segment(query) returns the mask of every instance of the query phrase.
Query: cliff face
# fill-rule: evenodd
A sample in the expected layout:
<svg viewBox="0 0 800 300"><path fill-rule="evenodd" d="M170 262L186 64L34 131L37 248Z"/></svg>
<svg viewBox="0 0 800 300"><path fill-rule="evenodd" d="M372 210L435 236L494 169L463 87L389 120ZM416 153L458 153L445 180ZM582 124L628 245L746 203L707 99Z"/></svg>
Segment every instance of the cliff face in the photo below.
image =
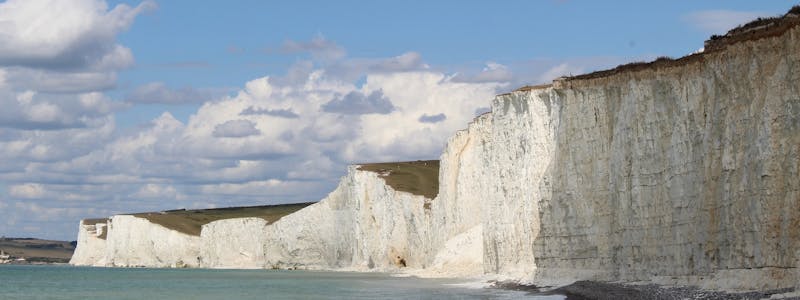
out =
<svg viewBox="0 0 800 300"><path fill-rule="evenodd" d="M170 235L133 219L113 217L107 242L93 237L92 226L81 224L75 264L167 266L177 264L223 267L308 268L393 271L401 269L426 275L455 276L494 274L545 285L583 279L688 284L721 289L765 289L796 286L800 280L800 67L800 27L794 25L782 33L715 47L714 51L673 62L555 81L552 86L525 89L498 96L492 102L492 113L481 116L451 138L440 160L438 197L430 199L390 188L379 173L350 168L338 188L323 200L272 223L249 219L223 220L204 225L200 240ZM187 255L168 257L153 249L157 243L171 243ZM105 257L90 248L106 247Z"/></svg>
<svg viewBox="0 0 800 300"><path fill-rule="evenodd" d="M275 223L268 228L266 247L267 265L276 267L331 268L345 268L359 270L395 270L401 267L423 268L429 253L427 246L429 212L424 207L425 201L424 197L396 191L386 185L377 173L359 170L353 165L336 190L320 202L286 217Z"/></svg>
<svg viewBox="0 0 800 300"><path fill-rule="evenodd" d="M109 222L109 229L106 250L106 261L108 265L128 267L199 267L199 250L200 238L171 230L150 222L146 219L128 215L118 215L111 218Z"/></svg>
<svg viewBox="0 0 800 300"><path fill-rule="evenodd" d="M95 223L88 223L84 220L82 220L79 225L77 242L77 246L69 263L73 265L98 266L105 266L106 264L105 254L106 246L106 238L103 233L107 233L107 222Z"/></svg>
<svg viewBox="0 0 800 300"><path fill-rule="evenodd" d="M200 238L169 229L150 222L146 219L128 215L118 215L110 218L105 223L87 224L82 221L79 228L78 246L69 263L75 265L94 266L141 267L199 267L199 250Z"/></svg>
<svg viewBox="0 0 800 300"><path fill-rule="evenodd" d="M540 200L541 229L534 246L538 268L595 269L602 277L635 280L659 276L689 276L690 281L719 270L755 274L759 282L738 282L744 285L784 285L798 282L800 228L800 183L797 179L800 156L800 43L796 27L783 35L729 46L725 51L706 54L703 60L679 67L619 74L605 78L568 82L563 88L539 91L534 98L555 98L560 105L554 129L555 150L547 163L553 167L541 178L550 183L551 195Z"/></svg>
<svg viewBox="0 0 800 300"><path fill-rule="evenodd" d="M200 253L200 266L208 268L245 269L266 267L264 248L266 237L266 229L268 222L261 218L236 218L211 222L202 227L199 249Z"/></svg>

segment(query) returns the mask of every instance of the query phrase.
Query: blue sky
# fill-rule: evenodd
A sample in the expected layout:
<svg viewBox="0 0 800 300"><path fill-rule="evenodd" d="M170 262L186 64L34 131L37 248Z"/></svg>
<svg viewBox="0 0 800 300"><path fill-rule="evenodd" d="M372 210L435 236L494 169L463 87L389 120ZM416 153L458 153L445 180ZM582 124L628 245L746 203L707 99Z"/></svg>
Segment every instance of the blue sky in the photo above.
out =
<svg viewBox="0 0 800 300"><path fill-rule="evenodd" d="M783 13L792 1L688 1L652 3L647 1L618 1L611 4L595 1L499 1L490 5L483 1L406 1L400 4L374 1L238 1L234 4L223 1L198 7L193 1L158 2L159 8L139 17L133 29L119 35L120 42L136 51L137 66L121 74L120 90L155 80L173 87L200 86L223 90L235 89L249 79L267 75L281 75L296 61L308 58L305 53L282 53L279 49L287 40L302 41L321 36L343 47L349 57L370 58L390 57L410 51L419 52L427 63L450 72L467 68L480 68L488 60L511 66L533 60L568 61L583 58L605 57L616 60L598 67L612 66L616 61L661 56L682 56L697 50L711 33L724 33L724 29L703 28L688 17L697 12L729 11L730 25L750 15L773 15ZM135 109L134 121L148 121L162 106L146 115ZM187 117L193 109L172 107L176 116ZM111 1L110 5L124 3L133 6L137 1ZM735 12L745 13L736 17Z"/></svg>
<svg viewBox="0 0 800 300"><path fill-rule="evenodd" d="M790 1L539 1L238 1L191 1L11 0L0 4L0 66L0 166L0 235L74 239L78 219L119 213L179 208L200 208L319 200L334 188L349 163L437 158L447 138L487 108L492 96L527 84L544 83L560 75L579 74L637 60L649 60L662 55L677 57L699 50L705 38L757 17L783 14L794 4Z"/></svg>

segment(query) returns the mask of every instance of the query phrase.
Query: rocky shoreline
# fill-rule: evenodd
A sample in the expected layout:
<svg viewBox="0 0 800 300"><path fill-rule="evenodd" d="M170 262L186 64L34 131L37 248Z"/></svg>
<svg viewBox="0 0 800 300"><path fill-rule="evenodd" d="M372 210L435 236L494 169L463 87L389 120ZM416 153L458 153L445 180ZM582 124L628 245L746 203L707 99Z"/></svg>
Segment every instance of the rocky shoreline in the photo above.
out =
<svg viewBox="0 0 800 300"><path fill-rule="evenodd" d="M800 299L800 294L794 288L790 288L762 291L753 291L740 293L704 290L696 287L686 287L664 286L653 284L631 284L590 281L580 281L561 287L541 287L533 285L527 285L509 281L491 282L490 288L494 288L529 292L530 295L560 295L565 296L567 300L609 300L642 299L665 300L687 299L730 300L759 299Z"/></svg>

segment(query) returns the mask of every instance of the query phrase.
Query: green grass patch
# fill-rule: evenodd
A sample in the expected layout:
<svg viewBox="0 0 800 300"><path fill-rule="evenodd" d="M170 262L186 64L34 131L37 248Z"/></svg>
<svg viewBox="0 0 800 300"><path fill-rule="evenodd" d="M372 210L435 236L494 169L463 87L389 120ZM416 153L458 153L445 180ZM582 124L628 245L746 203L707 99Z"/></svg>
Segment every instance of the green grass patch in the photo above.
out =
<svg viewBox="0 0 800 300"><path fill-rule="evenodd" d="M438 195L439 187L439 160L428 160L426 161L392 162L384 163L376 163L360 164L358 170L375 172L381 178L391 187L398 191L402 191L432 199Z"/></svg>
<svg viewBox="0 0 800 300"><path fill-rule="evenodd" d="M219 220L228 219L250 217L256 217L264 219L270 223L272 223L287 215L295 212L313 203L283 204L279 205L240 207L235 207L211 209L189 210L182 209L159 212L137 213L132 215L134 216L147 219L152 223L158 224L167 228L191 235L199 236L203 225Z"/></svg>

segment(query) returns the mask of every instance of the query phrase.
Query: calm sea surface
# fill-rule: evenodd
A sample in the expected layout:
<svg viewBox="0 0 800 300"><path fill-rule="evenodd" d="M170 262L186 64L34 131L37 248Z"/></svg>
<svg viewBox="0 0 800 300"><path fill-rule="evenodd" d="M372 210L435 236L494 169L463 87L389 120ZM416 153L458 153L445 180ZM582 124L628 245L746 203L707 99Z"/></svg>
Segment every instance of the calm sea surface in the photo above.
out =
<svg viewBox="0 0 800 300"><path fill-rule="evenodd" d="M26 266L0 265L0 299L208 299L562 299L558 296L533 296L523 292L493 289L467 288L460 285L465 281L437 279L423 279L404 277L393 277L387 274L297 271L177 269L145 269L93 268L62 266Z"/></svg>

